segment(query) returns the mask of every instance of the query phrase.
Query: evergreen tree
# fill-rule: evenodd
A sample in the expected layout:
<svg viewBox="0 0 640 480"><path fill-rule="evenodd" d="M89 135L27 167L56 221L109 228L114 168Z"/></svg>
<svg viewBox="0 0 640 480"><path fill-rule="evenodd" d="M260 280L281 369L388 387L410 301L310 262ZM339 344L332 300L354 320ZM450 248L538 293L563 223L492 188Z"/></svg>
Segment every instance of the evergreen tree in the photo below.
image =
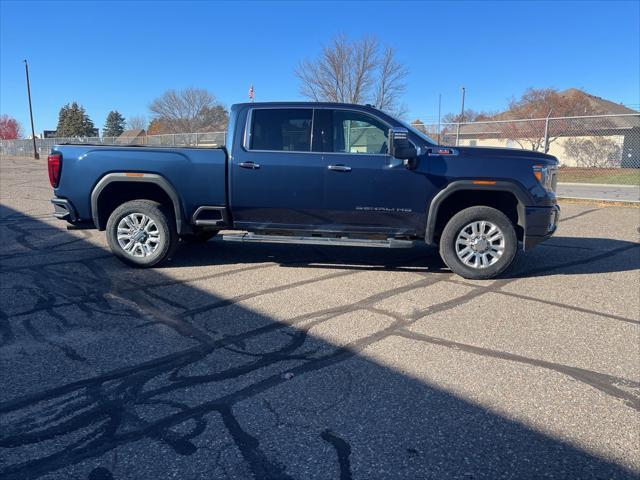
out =
<svg viewBox="0 0 640 480"><path fill-rule="evenodd" d="M59 118L57 128L57 137L87 137L93 135L94 125L93 123L86 113L85 109L76 102L72 102L71 104L64 105L59 112Z"/></svg>
<svg viewBox="0 0 640 480"><path fill-rule="evenodd" d="M120 135L124 132L125 128L125 118L117 111L112 111L108 114L103 130L103 137L116 137Z"/></svg>

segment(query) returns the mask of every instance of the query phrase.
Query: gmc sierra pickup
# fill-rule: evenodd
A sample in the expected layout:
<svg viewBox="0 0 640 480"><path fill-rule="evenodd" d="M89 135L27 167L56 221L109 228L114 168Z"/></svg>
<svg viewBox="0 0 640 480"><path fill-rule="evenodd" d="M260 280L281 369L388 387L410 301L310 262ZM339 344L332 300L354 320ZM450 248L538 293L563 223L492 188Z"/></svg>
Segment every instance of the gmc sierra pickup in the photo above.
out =
<svg viewBox="0 0 640 480"><path fill-rule="evenodd" d="M401 248L424 242L438 247L443 260L452 271L466 278L483 279L499 276L513 261L520 241L526 251L555 233L559 212L555 194L557 159L547 154L513 149L440 146L423 133L371 106L329 103L282 102L235 104L231 109L225 148L179 148L64 144L54 146L47 160L56 216L69 222L105 230L111 251L128 265L151 267L170 257L179 242L205 242L221 230L238 230L222 236L224 240L237 241Z"/></svg>

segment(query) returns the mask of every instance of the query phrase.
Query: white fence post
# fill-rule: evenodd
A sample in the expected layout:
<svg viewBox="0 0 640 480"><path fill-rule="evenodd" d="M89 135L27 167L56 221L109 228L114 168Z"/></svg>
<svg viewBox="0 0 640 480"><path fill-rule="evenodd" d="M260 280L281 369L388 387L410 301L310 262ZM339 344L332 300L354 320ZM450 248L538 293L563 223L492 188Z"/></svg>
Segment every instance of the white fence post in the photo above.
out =
<svg viewBox="0 0 640 480"><path fill-rule="evenodd" d="M549 127L551 111L550 111L546 118L545 122L544 139L544 150L543 150L545 154L548 153L549 149Z"/></svg>

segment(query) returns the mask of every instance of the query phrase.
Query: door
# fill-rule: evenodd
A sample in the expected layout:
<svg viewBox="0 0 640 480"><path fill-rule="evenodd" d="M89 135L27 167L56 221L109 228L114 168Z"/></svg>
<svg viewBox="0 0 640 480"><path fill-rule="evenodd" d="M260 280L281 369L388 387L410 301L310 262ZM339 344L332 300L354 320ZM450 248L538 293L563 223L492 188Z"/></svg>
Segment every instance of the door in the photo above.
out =
<svg viewBox="0 0 640 480"><path fill-rule="evenodd" d="M253 229L310 229L327 221L322 216L325 166L322 153L312 151L311 142L313 123L313 110L308 108L258 108L249 110L245 127L244 146L235 149L231 165L231 203L235 224L242 228Z"/></svg>
<svg viewBox="0 0 640 480"><path fill-rule="evenodd" d="M325 214L336 229L347 232L363 232L392 234L423 234L419 230L424 226L428 187L425 176L415 171L406 169L403 162L389 156L387 143L389 126L385 122L366 113L353 110L331 109L326 130L330 135L325 135L324 144L327 166L324 196L325 200Z"/></svg>

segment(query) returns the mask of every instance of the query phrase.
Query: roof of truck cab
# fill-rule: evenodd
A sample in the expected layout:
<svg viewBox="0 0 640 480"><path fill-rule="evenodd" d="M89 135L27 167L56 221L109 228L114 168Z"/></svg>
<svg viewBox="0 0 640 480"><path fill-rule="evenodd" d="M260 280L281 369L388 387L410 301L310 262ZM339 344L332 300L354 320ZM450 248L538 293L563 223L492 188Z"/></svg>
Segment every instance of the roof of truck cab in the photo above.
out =
<svg viewBox="0 0 640 480"><path fill-rule="evenodd" d="M249 107L286 107L290 106L294 107L307 106L311 108L316 107L341 107L369 109L378 110L375 106L368 104L364 105L360 104L331 102L316 102L294 101L288 101L284 102L251 102L239 103L232 105L232 108Z"/></svg>

